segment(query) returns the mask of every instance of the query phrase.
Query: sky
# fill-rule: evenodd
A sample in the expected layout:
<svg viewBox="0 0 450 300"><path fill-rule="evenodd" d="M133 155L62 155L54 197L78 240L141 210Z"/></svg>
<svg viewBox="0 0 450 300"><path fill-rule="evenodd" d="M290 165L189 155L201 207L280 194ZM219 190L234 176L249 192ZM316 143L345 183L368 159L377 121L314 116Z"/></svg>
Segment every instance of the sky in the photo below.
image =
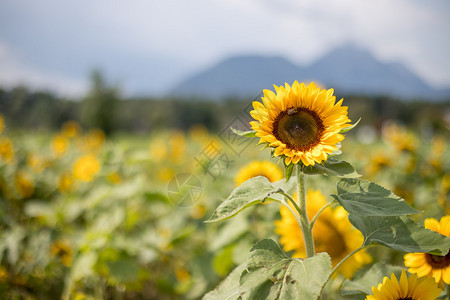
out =
<svg viewBox="0 0 450 300"><path fill-rule="evenodd" d="M335 48L350 43L366 49L382 61L402 63L433 87L450 87L450 0L376 0L160 0L0 0L0 88L24 84L35 89L47 89L65 96L78 97L86 93L89 87L89 75L94 68L100 70L111 84L117 84L125 95L161 96L188 75L209 67L230 56L246 54L282 56L299 65L306 65Z"/></svg>

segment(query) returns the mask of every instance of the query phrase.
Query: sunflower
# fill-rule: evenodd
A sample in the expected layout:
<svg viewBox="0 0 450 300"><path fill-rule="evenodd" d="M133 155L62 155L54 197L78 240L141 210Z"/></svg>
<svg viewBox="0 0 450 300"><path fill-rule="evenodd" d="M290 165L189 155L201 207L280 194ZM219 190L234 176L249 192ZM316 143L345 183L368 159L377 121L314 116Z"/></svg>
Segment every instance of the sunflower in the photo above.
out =
<svg viewBox="0 0 450 300"><path fill-rule="evenodd" d="M93 180L95 175L99 172L101 167L100 163L97 158L93 155L92 154L88 154L81 157L74 163L73 170L73 174L76 179L87 182Z"/></svg>
<svg viewBox="0 0 450 300"><path fill-rule="evenodd" d="M346 211L341 207L334 209L328 208L323 211L313 227L313 237L315 246L317 252L326 252L330 255L333 267L346 256L361 246L363 242L363 237L360 232L354 229L348 219ZM280 211L282 219L275 222L276 232L281 236L280 241L285 251L290 251L294 250L293 257L303 258L307 256L303 241L303 235L301 229L293 215L286 207L282 206ZM344 277L349 278L362 266L370 262L371 258L365 250L361 250L349 258L338 270ZM327 203L325 198L321 192L309 190L307 194L307 212L310 219Z"/></svg>
<svg viewBox="0 0 450 300"><path fill-rule="evenodd" d="M263 176L267 178L270 182L274 182L283 179L283 173L281 169L275 164L269 161L254 161L241 168L235 178L236 185L238 186L247 180L254 177L259 176Z"/></svg>
<svg viewBox="0 0 450 300"><path fill-rule="evenodd" d="M443 256L434 255L426 253L409 253L404 256L404 262L410 273L417 273L418 276L425 276L434 277L435 281L441 285L444 283L450 284L450 252ZM450 236L450 216L448 215L441 218L440 222L433 218L429 218L425 220L424 224L426 228L446 236Z"/></svg>
<svg viewBox="0 0 450 300"><path fill-rule="evenodd" d="M276 93L269 90L264 90L263 103L256 101L252 102L254 110L250 112L255 121L250 122L251 126L256 132L256 136L260 138L260 142L274 148L274 156L283 156L286 165L302 162L306 166L321 162L327 159L327 155L339 149L337 145L345 137L339 132L347 126L350 121L347 116L347 107L341 106L343 99L336 103L332 88L328 90L317 88L313 82L307 86L296 81L290 86L286 83L285 87L274 86Z"/></svg>
<svg viewBox="0 0 450 300"><path fill-rule="evenodd" d="M378 287L372 287L372 291L373 295L368 295L365 300L435 300L441 293L441 292L436 283L431 278L425 277L418 278L415 274L408 278L405 271L403 270L399 281L392 272L390 280L387 276L383 278L383 283L378 284Z"/></svg>

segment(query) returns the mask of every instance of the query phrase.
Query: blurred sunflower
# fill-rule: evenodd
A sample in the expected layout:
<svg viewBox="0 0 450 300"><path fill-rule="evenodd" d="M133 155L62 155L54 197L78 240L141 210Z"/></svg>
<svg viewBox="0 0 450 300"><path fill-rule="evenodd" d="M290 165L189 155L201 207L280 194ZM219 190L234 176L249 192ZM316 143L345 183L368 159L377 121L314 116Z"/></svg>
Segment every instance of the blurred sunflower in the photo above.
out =
<svg viewBox="0 0 450 300"><path fill-rule="evenodd" d="M410 273L415 273L419 276L426 276L433 277L438 284L442 285L443 283L450 284L450 253L444 256L433 255L426 253L409 253L404 256L404 262ZM429 218L425 220L424 224L426 228L446 236L450 236L450 216L448 215L441 218L440 222L433 218Z"/></svg>
<svg viewBox="0 0 450 300"><path fill-rule="evenodd" d="M8 137L0 137L0 158L6 162L7 163L11 163L14 158L14 152L13 145L11 141Z"/></svg>
<svg viewBox="0 0 450 300"><path fill-rule="evenodd" d="M63 173L59 179L58 186L58 188L59 190L64 193L65 192L69 192L73 190L74 180L73 176L71 174L67 173L64 174Z"/></svg>
<svg viewBox="0 0 450 300"><path fill-rule="evenodd" d="M42 172L45 168L45 164L44 163L37 153L34 153L32 152L27 155L27 166L34 172L38 174Z"/></svg>
<svg viewBox="0 0 450 300"><path fill-rule="evenodd" d="M366 167L366 172L369 176L373 176L379 172L379 171L390 167L393 165L392 158L385 153L380 151L381 152L376 152L371 158L369 163Z"/></svg>
<svg viewBox="0 0 450 300"><path fill-rule="evenodd" d="M401 126L394 123L389 123L384 126L383 131L383 138L395 148L399 151L409 152L413 152L417 149L418 143L416 136Z"/></svg>
<svg viewBox="0 0 450 300"><path fill-rule="evenodd" d="M105 142L106 137L103 131L99 129L92 129L87 132L87 134L82 138L81 147L82 151L89 152L98 152L102 147Z"/></svg>
<svg viewBox="0 0 450 300"><path fill-rule="evenodd" d="M51 142L51 149L54 154L58 157L61 157L65 155L65 154L68 150L69 144L69 140L66 136L58 134L54 136Z"/></svg>
<svg viewBox="0 0 450 300"><path fill-rule="evenodd" d="M260 138L260 143L265 143L269 146L274 148L274 156L283 156L286 165L302 162L306 166L321 162L327 159L328 154L338 150L337 144L345 138L339 132L347 126L350 120L347 116L347 107L342 106L342 100L335 104L335 97L332 89L327 90L318 88L312 83L306 86L295 81L291 87L286 83L285 87L274 86L276 93L269 90L264 90L263 103L255 101L253 103L254 110L250 112L255 121L249 122L256 132L256 136Z"/></svg>
<svg viewBox="0 0 450 300"><path fill-rule="evenodd" d="M66 121L61 127L61 134L66 137L71 138L72 138L78 135L81 131L81 127L77 122L73 121Z"/></svg>
<svg viewBox="0 0 450 300"><path fill-rule="evenodd" d="M372 287L372 291L373 295L368 295L365 300L402 300L400 299L409 300L435 300L441 293L441 292L436 283L431 278L423 277L419 278L414 274L408 278L405 271L403 270L399 281L392 272L391 278L385 277L383 279L383 283L381 283L376 287Z"/></svg>
<svg viewBox="0 0 450 300"><path fill-rule="evenodd" d="M100 167L100 162L98 160L94 155L90 154L81 157L76 161L73 167L73 174L75 178L80 180L83 181L91 181L94 177L100 170L101 166Z"/></svg>
<svg viewBox="0 0 450 300"><path fill-rule="evenodd" d="M179 131L175 132L170 136L168 140L170 148L170 158L173 163L177 164L182 162L185 156L186 145L186 141L185 137L183 133Z"/></svg>
<svg viewBox="0 0 450 300"><path fill-rule="evenodd" d="M316 252L326 252L330 255L333 267L350 253L360 247L363 242L363 237L360 232L353 228L347 217L347 212L341 207L334 209L328 208L323 211L313 227L313 237L316 248ZM282 219L275 222L276 232L281 236L280 241L285 251L295 250L293 256L302 258L306 257L306 252L303 240L303 235L301 229L293 215L286 207L282 206L280 211ZM365 264L370 262L371 258L364 249L351 256L337 271L347 278L351 278L355 272ZM319 191L315 191L309 190L306 197L307 203L307 212L310 219L327 203L323 194Z"/></svg>
<svg viewBox="0 0 450 300"><path fill-rule="evenodd" d="M52 256L56 257L60 257L62 264L67 267L70 267L72 263L72 250L69 243L66 241L59 240L51 244L51 248L50 248Z"/></svg>
<svg viewBox="0 0 450 300"><path fill-rule="evenodd" d="M32 180L29 175L23 172L18 172L15 178L15 186L17 191L21 197L22 198L28 198L33 195L35 188L34 184Z"/></svg>
<svg viewBox="0 0 450 300"><path fill-rule="evenodd" d="M253 161L240 169L238 173L235 178L235 182L237 186L241 185L242 183L251 178L258 176L263 176L267 178L270 182L274 182L283 179L283 173L281 169L275 164L269 161Z"/></svg>

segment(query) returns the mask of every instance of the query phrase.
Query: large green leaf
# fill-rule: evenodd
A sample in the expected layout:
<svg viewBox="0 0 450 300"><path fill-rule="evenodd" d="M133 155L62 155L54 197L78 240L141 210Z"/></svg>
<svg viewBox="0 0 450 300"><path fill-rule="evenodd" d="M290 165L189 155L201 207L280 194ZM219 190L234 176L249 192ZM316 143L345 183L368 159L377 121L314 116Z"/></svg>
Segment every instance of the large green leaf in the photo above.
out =
<svg viewBox="0 0 450 300"><path fill-rule="evenodd" d="M420 213L407 204L404 199L397 196L390 191L372 182L359 179L349 179L341 179L337 184L337 189L338 195L332 195L349 213L361 216L396 216Z"/></svg>
<svg viewBox="0 0 450 300"><path fill-rule="evenodd" d="M399 280L402 269L402 267L390 265L381 262L377 262L379 263L374 264L367 269L362 270L355 274L356 279L352 280L345 280L342 285L341 294L346 296L350 295L365 294L372 294L372 287L377 285L382 282L384 277L390 277L393 272Z"/></svg>
<svg viewBox="0 0 450 300"><path fill-rule="evenodd" d="M450 237L446 237L436 232L427 229L408 218L403 216L398 217L382 216L360 216L350 213L349 218L350 222L364 235L364 245L377 244L381 244L394 249L406 252L425 252L442 256L448 253L450 246Z"/></svg>
<svg viewBox="0 0 450 300"><path fill-rule="evenodd" d="M257 243L251 250L247 263L247 268L242 274L240 281L240 295L242 299L317 299L331 272L331 261L329 255L325 253L320 253L313 257L305 259L293 259L288 257L275 242L269 239L265 239Z"/></svg>
<svg viewBox="0 0 450 300"><path fill-rule="evenodd" d="M250 206L263 201L276 191L276 190L265 176L257 176L246 181L234 190L231 194L215 211L211 217L207 222L213 222L227 219L232 217L242 210Z"/></svg>
<svg viewBox="0 0 450 300"><path fill-rule="evenodd" d="M235 268L216 288L205 295L202 299L205 300L214 300L219 299L234 300L238 299L239 295L239 280L242 273L245 269L247 263L243 263Z"/></svg>
<svg viewBox="0 0 450 300"><path fill-rule="evenodd" d="M335 176L343 178L356 178L362 176L355 171L355 170L349 163L344 161L340 161L332 157L330 157L325 161L320 164L316 164L313 166L307 166L303 168L304 174L315 175L320 175Z"/></svg>

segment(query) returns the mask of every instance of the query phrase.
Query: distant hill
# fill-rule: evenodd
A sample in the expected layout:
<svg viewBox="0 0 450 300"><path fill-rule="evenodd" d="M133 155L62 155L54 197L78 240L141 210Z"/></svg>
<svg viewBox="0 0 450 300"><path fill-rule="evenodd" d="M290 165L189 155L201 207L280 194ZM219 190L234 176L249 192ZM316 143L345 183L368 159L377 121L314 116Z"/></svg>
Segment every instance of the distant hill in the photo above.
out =
<svg viewBox="0 0 450 300"><path fill-rule="evenodd" d="M405 99L423 98L433 100L450 99L450 89L442 90L433 89L419 77L400 63L387 63L379 61L369 51L353 46L345 46L335 49L311 64L306 66L299 66L281 57L269 57L250 55L229 58L208 69L193 75L187 78L172 88L168 95L178 97L198 97L214 99L220 99L230 97L255 97L264 89L272 89L273 84L281 85L286 82L291 83L295 80L302 81L315 81L327 87L332 87L340 94L352 94L385 95Z"/></svg>

